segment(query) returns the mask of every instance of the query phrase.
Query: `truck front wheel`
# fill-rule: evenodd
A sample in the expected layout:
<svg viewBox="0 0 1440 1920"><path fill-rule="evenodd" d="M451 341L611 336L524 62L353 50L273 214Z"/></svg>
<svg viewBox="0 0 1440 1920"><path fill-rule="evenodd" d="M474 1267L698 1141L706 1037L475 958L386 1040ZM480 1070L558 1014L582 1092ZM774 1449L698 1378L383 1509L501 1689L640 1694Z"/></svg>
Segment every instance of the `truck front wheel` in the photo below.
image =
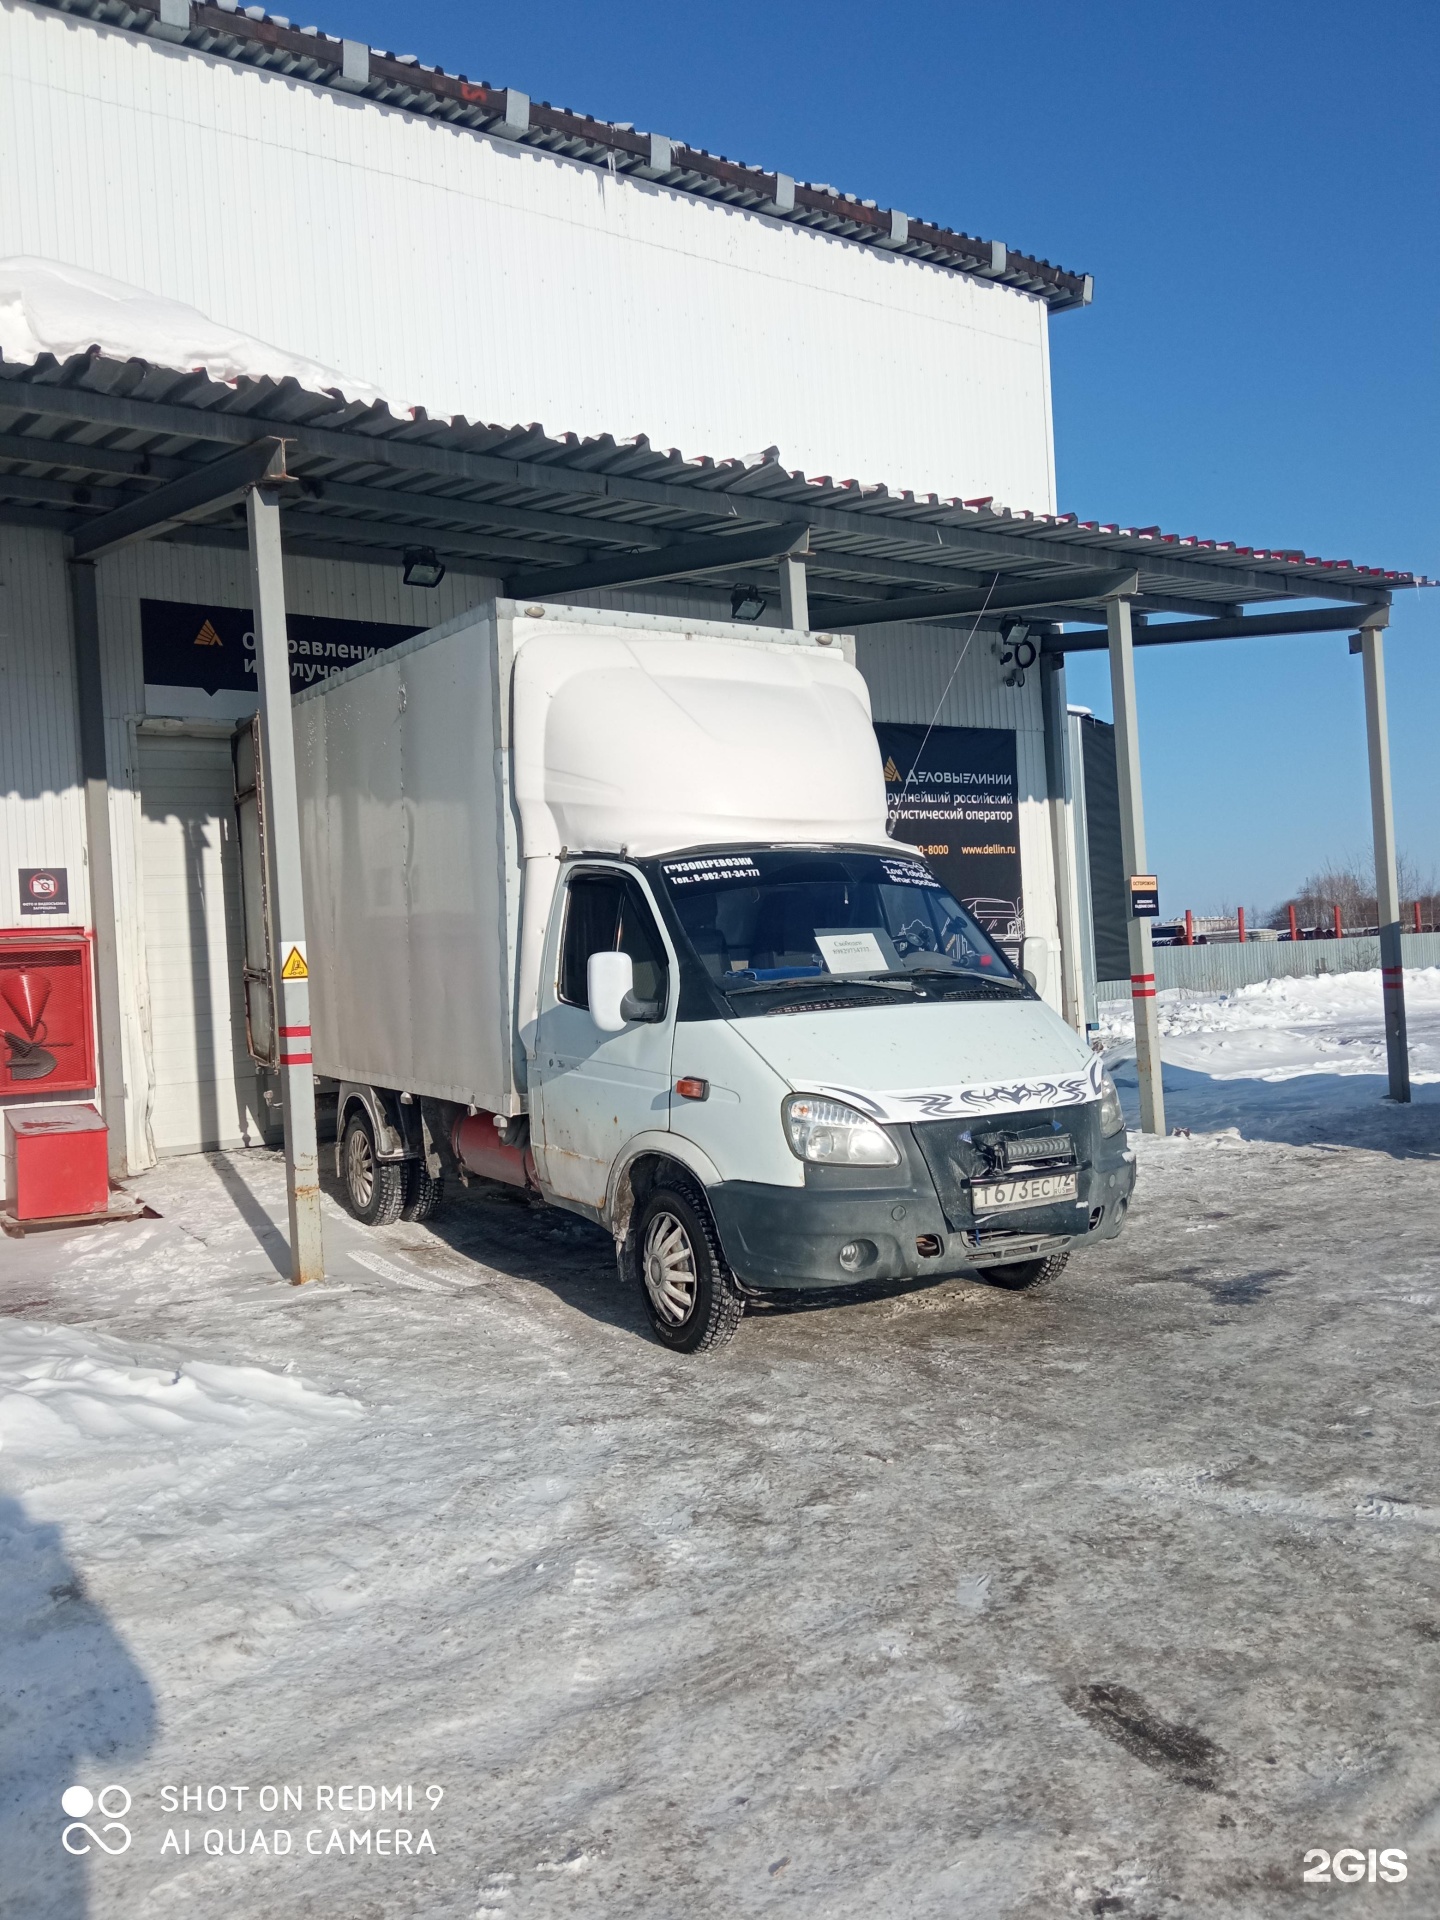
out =
<svg viewBox="0 0 1440 1920"><path fill-rule="evenodd" d="M744 1301L724 1261L714 1229L704 1209L683 1192L659 1186L647 1196L635 1230L636 1254L648 1313L657 1338L675 1352L690 1353L713 1351L730 1341L743 1315Z"/></svg>
<svg viewBox="0 0 1440 1920"><path fill-rule="evenodd" d="M369 1117L361 1109L355 1109L347 1120L342 1141L341 1165L346 1202L353 1215L369 1227L386 1225L398 1218L405 1201L406 1183L404 1162L379 1160Z"/></svg>

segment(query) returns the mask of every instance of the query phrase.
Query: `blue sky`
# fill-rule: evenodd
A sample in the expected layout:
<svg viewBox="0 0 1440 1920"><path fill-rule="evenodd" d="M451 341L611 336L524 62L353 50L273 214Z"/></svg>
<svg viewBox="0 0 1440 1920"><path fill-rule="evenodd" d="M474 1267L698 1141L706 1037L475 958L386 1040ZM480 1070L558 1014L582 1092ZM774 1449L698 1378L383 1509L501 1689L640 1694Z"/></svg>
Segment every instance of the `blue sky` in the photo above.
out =
<svg viewBox="0 0 1440 1920"><path fill-rule="evenodd" d="M1090 516L1440 575L1437 203L1440 199L1440 119L1435 110L1440 11L1433 0L1171 4L1029 0L1024 4L723 4L693 10L624 0L485 9L448 0L329 0L318 24L446 68L861 194L1095 275L1096 304L1051 323L1060 507ZM1369 852L1369 817L1360 675L1343 635L1156 650L1138 661L1149 845L1166 909L1272 904L1330 856ZM1399 842L1423 869L1440 870L1440 590L1399 603L1387 645ZM1070 698L1109 716L1104 663L1074 664Z"/></svg>

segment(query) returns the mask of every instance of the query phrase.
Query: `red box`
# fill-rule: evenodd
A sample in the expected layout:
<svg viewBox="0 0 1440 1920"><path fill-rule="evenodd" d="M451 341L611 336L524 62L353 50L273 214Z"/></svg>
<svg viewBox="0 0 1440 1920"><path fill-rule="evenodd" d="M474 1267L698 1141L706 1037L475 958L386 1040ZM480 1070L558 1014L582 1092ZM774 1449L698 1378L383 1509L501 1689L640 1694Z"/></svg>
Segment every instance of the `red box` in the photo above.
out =
<svg viewBox="0 0 1440 1920"><path fill-rule="evenodd" d="M88 1092L98 1086L94 1034L91 939L84 929L69 928L41 934L19 929L0 930L0 1096Z"/></svg>
<svg viewBox="0 0 1440 1920"><path fill-rule="evenodd" d="M108 1127L93 1105L76 1105L10 1108L6 1112L7 1169L11 1209L18 1220L39 1220L70 1215L107 1213L109 1206Z"/></svg>

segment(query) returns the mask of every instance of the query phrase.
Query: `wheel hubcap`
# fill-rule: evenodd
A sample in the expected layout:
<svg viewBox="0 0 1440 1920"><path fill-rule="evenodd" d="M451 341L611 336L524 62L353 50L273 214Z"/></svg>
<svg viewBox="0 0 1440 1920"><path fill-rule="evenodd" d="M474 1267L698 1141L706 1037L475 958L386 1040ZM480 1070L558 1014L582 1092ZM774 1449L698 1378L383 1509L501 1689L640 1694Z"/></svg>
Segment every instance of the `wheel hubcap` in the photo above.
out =
<svg viewBox="0 0 1440 1920"><path fill-rule="evenodd" d="M351 1131L347 1152L347 1174L351 1196L357 1208L364 1210L370 1205L374 1186L374 1165L369 1142L361 1128Z"/></svg>
<svg viewBox="0 0 1440 1920"><path fill-rule="evenodd" d="M654 1217L647 1228L642 1258L642 1273L648 1294L657 1314L669 1325L677 1327L684 1324L695 1309L698 1281L693 1248L685 1226L670 1212L661 1212Z"/></svg>

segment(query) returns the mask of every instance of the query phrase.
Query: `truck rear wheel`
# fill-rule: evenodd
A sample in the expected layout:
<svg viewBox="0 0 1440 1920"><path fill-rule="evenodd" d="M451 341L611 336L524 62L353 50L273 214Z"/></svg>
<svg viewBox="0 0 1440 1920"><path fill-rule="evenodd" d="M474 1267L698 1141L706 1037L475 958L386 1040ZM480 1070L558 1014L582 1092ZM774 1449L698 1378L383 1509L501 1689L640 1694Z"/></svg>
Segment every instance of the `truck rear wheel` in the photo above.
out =
<svg viewBox="0 0 1440 1920"><path fill-rule="evenodd" d="M405 1200L405 1163L379 1160L370 1120L363 1110L355 1109L349 1115L343 1135L341 1161L345 1198L350 1211L359 1221L369 1226L383 1226L398 1218Z"/></svg>
<svg viewBox="0 0 1440 1920"><path fill-rule="evenodd" d="M1056 1278L1066 1267L1070 1254L1066 1251L1041 1258L989 1267L982 1270L981 1277L984 1281L1008 1290L1029 1290Z"/></svg>
<svg viewBox="0 0 1440 1920"><path fill-rule="evenodd" d="M404 1201L401 1216L406 1221L426 1221L439 1211L444 1199L445 1184L443 1175L431 1175L422 1160L405 1162L405 1176Z"/></svg>
<svg viewBox="0 0 1440 1920"><path fill-rule="evenodd" d="M647 1309L656 1337L675 1352L692 1353L713 1351L730 1341L743 1315L744 1301L724 1261L714 1229L702 1205L675 1189L658 1187L646 1198L635 1232L636 1255Z"/></svg>

